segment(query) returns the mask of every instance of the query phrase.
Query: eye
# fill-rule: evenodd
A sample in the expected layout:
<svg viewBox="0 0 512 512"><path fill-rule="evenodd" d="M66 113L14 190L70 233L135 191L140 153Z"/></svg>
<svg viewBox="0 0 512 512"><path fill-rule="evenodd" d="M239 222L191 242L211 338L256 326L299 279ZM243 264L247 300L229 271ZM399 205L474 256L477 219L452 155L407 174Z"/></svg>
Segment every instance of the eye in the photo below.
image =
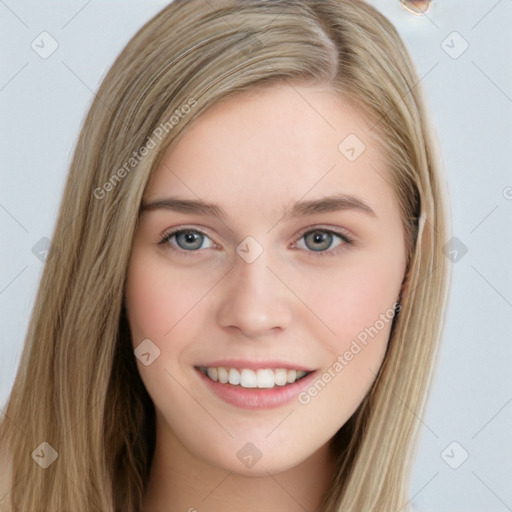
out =
<svg viewBox="0 0 512 512"><path fill-rule="evenodd" d="M167 243L176 248L186 251L196 251L213 247L213 242L208 236L200 231L193 229L181 229L166 233L159 242L163 244Z"/></svg>
<svg viewBox="0 0 512 512"><path fill-rule="evenodd" d="M336 248L342 249L345 244L352 244L352 240L346 235L327 229L315 229L304 233L292 247L315 253L319 256L325 254L331 254L336 252ZM159 242L162 245L167 244L171 249L189 253L196 252L205 249L214 248L215 244L210 237L198 229L186 228L182 228L165 233Z"/></svg>
<svg viewBox="0 0 512 512"><path fill-rule="evenodd" d="M353 242L345 235L326 229L316 229L304 233L295 245L296 248L303 249L314 252L323 253L336 248L341 245L350 244Z"/></svg>

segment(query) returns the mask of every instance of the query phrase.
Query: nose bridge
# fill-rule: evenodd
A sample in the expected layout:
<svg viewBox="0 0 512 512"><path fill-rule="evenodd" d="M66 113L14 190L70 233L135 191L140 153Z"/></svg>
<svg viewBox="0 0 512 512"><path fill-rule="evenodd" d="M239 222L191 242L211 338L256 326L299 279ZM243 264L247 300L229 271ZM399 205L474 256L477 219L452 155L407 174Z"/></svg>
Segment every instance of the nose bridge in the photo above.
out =
<svg viewBox="0 0 512 512"><path fill-rule="evenodd" d="M218 309L218 322L223 327L236 328L249 336L264 334L279 328L286 328L291 320L290 300L285 287L269 268L271 262L267 251L261 250L256 257L250 240L247 247L242 243L237 249L237 254L231 271L227 277L227 281L223 291ZM240 248L246 248L246 252L240 252Z"/></svg>
<svg viewBox="0 0 512 512"><path fill-rule="evenodd" d="M278 290L273 289L277 283L271 281L272 274L269 269L269 260L266 255L261 254L256 260L249 263L241 258L237 258L234 269L239 283L239 293L246 293L251 296L265 295L270 296Z"/></svg>
<svg viewBox="0 0 512 512"><path fill-rule="evenodd" d="M268 244L262 245L261 236L259 243L253 236L247 236L236 248L236 253L233 271L235 284L236 282L239 294L246 294L250 296L262 294L268 296L277 291L276 289L272 290L277 284L272 278L272 273L269 269L269 266L275 265L275 259L271 249Z"/></svg>

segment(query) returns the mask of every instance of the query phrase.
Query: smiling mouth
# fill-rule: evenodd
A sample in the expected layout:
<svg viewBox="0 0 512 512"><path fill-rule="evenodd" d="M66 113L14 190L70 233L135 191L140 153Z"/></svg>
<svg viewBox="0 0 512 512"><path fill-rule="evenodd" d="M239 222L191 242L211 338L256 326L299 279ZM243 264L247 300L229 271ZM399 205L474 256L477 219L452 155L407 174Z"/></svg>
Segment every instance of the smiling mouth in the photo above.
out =
<svg viewBox="0 0 512 512"><path fill-rule="evenodd" d="M267 389L277 387L284 387L294 383L313 372L290 369L243 369L220 367L203 367L201 366L196 368L213 381L244 388L252 389L256 388L263 389Z"/></svg>

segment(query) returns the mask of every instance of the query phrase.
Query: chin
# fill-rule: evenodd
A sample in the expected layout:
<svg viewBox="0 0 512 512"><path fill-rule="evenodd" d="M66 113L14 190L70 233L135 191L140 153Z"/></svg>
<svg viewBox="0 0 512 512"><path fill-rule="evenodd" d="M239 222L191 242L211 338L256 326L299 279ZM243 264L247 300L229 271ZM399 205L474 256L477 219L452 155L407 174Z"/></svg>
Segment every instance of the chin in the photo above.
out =
<svg viewBox="0 0 512 512"><path fill-rule="evenodd" d="M233 448L226 446L222 453L210 453L208 457L204 457L204 452L201 458L208 464L217 468L243 476L252 477L266 477L270 474L277 474L288 470L302 463L309 456L299 457L295 450L281 446L282 450L277 450L270 446L262 446L261 443L259 449L256 444L248 442L239 443L235 441ZM292 457L290 452L295 452Z"/></svg>

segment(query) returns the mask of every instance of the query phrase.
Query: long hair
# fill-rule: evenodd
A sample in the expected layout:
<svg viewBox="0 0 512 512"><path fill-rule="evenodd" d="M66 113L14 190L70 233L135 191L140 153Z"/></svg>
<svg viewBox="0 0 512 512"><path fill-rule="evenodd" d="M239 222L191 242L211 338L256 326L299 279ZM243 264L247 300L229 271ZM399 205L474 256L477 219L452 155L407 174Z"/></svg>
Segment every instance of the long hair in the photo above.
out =
<svg viewBox="0 0 512 512"><path fill-rule="evenodd" d="M445 204L439 174L440 165L417 74L397 31L381 13L360 0L214 0L176 0L143 26L123 50L104 79L82 127L68 175L59 214L28 329L21 361L0 428L1 463L9 480L0 500L2 512L70 511L137 512L141 506L155 444L155 410L137 371L124 306L125 279L142 197L152 171L158 166L166 150L202 112L216 103L257 87L270 87L275 82L325 84L356 103L372 123L372 132L386 156L387 170L400 207L409 253L399 315L395 318L384 361L368 396L331 442L338 455L338 468L322 506L322 512L396 511L407 504L408 476L441 331L446 292L447 264L441 248L446 237ZM57 459L45 469L36 459L43 453Z"/></svg>

